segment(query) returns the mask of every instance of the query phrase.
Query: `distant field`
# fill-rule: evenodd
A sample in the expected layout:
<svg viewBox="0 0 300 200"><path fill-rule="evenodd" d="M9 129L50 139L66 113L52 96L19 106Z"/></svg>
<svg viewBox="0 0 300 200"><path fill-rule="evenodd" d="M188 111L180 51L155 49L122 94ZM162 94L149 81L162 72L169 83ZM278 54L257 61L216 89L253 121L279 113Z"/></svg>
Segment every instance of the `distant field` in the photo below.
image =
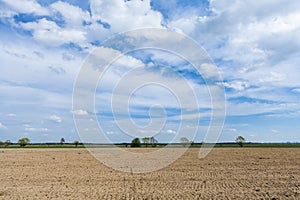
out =
<svg viewBox="0 0 300 200"><path fill-rule="evenodd" d="M254 199L300 199L300 148L215 148L208 156L201 160L197 158L198 149L191 148L179 159L169 166L161 170L145 174L135 174L119 172L107 167L94 158L86 149L80 148L76 149L48 148L9 148L0 150L0 172L1 176L0 189L0 199ZM131 151L141 152L147 150L138 148Z"/></svg>
<svg viewBox="0 0 300 200"><path fill-rule="evenodd" d="M300 148L300 143L247 143L242 147L249 148ZM216 144L215 147L222 147L220 148L228 147L232 148L236 147L241 148L236 144Z"/></svg>

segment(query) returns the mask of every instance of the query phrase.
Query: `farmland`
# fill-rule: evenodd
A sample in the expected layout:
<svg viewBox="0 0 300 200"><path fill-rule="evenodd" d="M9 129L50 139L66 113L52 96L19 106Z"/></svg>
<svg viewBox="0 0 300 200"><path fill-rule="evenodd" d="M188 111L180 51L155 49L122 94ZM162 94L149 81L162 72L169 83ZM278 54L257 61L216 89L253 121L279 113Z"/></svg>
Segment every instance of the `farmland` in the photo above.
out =
<svg viewBox="0 0 300 200"><path fill-rule="evenodd" d="M171 165L158 171L144 174L137 174L120 172L105 166L97 160L84 148L9 148L0 150L0 172L1 176L0 189L0 199L235 199L300 199L300 148L216 148L204 159L197 159L199 148L190 148L184 155ZM145 151L145 148L141 149L137 148L132 151Z"/></svg>

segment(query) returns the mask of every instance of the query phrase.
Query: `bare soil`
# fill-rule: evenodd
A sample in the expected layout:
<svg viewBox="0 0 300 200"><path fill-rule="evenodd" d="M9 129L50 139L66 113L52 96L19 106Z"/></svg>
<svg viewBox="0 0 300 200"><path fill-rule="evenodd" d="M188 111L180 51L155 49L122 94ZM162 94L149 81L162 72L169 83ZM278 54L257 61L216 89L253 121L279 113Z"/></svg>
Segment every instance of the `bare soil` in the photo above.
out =
<svg viewBox="0 0 300 200"><path fill-rule="evenodd" d="M189 149L185 155L169 166L159 171L143 174L133 174L116 171L104 165L97 160L84 149L0 149L0 199L300 199L300 149L260 148L219 148L213 150L205 159L198 159L198 149Z"/></svg>

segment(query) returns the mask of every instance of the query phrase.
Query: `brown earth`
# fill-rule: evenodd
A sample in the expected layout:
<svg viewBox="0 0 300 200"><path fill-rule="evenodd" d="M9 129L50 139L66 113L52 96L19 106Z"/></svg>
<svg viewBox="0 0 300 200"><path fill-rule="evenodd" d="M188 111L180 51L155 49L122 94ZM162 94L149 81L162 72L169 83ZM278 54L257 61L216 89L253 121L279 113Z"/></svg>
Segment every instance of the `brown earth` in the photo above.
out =
<svg viewBox="0 0 300 200"><path fill-rule="evenodd" d="M198 149L191 149L182 157L174 163L163 169L155 172L144 174L133 174L116 171L103 165L84 149L0 149L0 199L300 199L300 148L296 149L242 148L224 149L215 149L204 159L197 159Z"/></svg>

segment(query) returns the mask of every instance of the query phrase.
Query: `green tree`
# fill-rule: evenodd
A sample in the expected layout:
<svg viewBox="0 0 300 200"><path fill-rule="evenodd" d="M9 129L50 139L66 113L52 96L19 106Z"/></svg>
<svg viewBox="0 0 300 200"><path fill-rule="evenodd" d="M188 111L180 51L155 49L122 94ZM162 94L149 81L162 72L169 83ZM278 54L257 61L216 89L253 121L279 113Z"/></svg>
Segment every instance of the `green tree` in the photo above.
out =
<svg viewBox="0 0 300 200"><path fill-rule="evenodd" d="M78 146L79 142L80 141L75 140L73 143L75 146L76 148Z"/></svg>
<svg viewBox="0 0 300 200"><path fill-rule="evenodd" d="M0 147L5 143L1 141L0 141Z"/></svg>
<svg viewBox="0 0 300 200"><path fill-rule="evenodd" d="M18 144L22 147L24 147L28 144L30 143L30 139L28 138L22 138L18 140Z"/></svg>
<svg viewBox="0 0 300 200"><path fill-rule="evenodd" d="M60 143L62 146L65 142L65 139L63 138L61 138Z"/></svg>
<svg viewBox="0 0 300 200"><path fill-rule="evenodd" d="M188 144L191 142L187 139L189 138L183 137L180 138L181 143L184 147Z"/></svg>
<svg viewBox="0 0 300 200"><path fill-rule="evenodd" d="M149 137L145 137L143 138L142 139L142 140L145 146L148 147L149 141L150 143L150 138Z"/></svg>
<svg viewBox="0 0 300 200"><path fill-rule="evenodd" d="M11 144L11 140L6 140L4 143L4 147L6 148L7 147Z"/></svg>
<svg viewBox="0 0 300 200"><path fill-rule="evenodd" d="M150 143L152 147L156 147L156 146L158 142L158 140L157 140L153 137L150 138Z"/></svg>
<svg viewBox="0 0 300 200"><path fill-rule="evenodd" d="M141 145L140 139L138 138L134 138L131 143L131 147L140 147Z"/></svg>
<svg viewBox="0 0 300 200"><path fill-rule="evenodd" d="M235 141L236 141L237 144L241 147L243 147L246 140L245 139L243 136L238 136Z"/></svg>

